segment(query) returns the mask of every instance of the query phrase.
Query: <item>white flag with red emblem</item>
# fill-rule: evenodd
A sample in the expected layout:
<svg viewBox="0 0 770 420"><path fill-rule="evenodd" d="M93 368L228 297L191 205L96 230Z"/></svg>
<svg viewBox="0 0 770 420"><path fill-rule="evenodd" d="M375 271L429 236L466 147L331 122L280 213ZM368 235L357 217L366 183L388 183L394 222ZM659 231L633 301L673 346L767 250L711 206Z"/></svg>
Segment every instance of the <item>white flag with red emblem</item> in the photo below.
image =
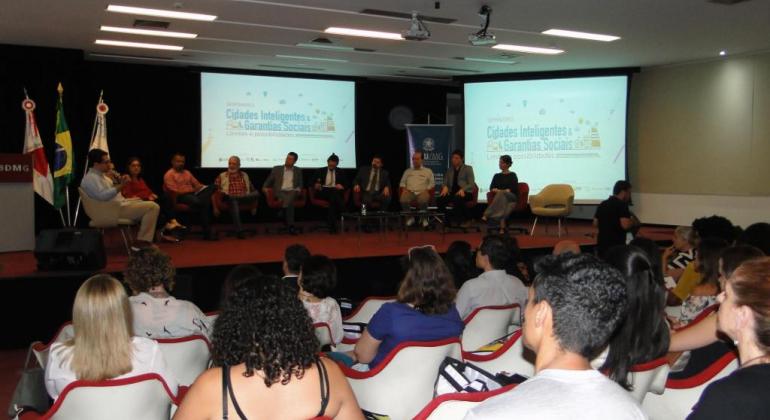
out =
<svg viewBox="0 0 770 420"><path fill-rule="evenodd" d="M34 114L35 104L31 99L27 98L21 103L26 115L25 141L23 152L25 154L31 154L33 158L33 179L34 191L44 199L53 205L53 182L52 175L49 164L46 157L44 147L39 133Z"/></svg>
<svg viewBox="0 0 770 420"><path fill-rule="evenodd" d="M100 98L96 108L97 113L96 116L96 125L93 137L90 144L89 151L95 149L100 149L108 153L109 153L107 137L106 114L109 110L108 106Z"/></svg>

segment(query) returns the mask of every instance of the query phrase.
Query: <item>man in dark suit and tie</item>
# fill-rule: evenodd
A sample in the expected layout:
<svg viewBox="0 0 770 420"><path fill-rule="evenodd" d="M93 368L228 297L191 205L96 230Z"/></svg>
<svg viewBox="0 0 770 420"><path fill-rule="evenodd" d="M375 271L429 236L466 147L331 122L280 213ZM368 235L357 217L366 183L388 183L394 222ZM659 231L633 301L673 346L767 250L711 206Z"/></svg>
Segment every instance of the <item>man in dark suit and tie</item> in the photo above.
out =
<svg viewBox="0 0 770 420"><path fill-rule="evenodd" d="M337 220L344 209L344 194L347 182L344 172L338 169L339 157L335 154L331 154L327 160L327 167L319 169L317 172L314 187L316 191L315 196L330 203L327 212L327 221L330 233L337 233Z"/></svg>
<svg viewBox="0 0 770 420"><path fill-rule="evenodd" d="M451 158L451 166L447 171L444 178L444 183L437 200L438 207L441 212L445 212L448 204L452 203L452 211L447 216L447 224L454 223L460 223L462 227L468 227L470 222L470 209L466 208L466 203L472 200L473 190L476 184L473 169L472 167L464 164L464 154L460 149L453 151Z"/></svg>
<svg viewBox="0 0 770 420"><path fill-rule="evenodd" d="M288 227L290 233L295 234L294 221L294 202L303 187L302 170L294 165L299 157L295 152L289 152L286 157L285 164L273 167L268 177L263 184L263 192L267 195L267 189L272 189L276 198L282 202L282 206L285 211L285 221Z"/></svg>
<svg viewBox="0 0 770 420"><path fill-rule="evenodd" d="M390 180L388 171L383 168L382 158L376 154L372 159L372 164L361 168L358 172L353 183L353 189L355 193L361 193L361 203L371 208L373 203L378 203L381 210L387 210L391 200Z"/></svg>

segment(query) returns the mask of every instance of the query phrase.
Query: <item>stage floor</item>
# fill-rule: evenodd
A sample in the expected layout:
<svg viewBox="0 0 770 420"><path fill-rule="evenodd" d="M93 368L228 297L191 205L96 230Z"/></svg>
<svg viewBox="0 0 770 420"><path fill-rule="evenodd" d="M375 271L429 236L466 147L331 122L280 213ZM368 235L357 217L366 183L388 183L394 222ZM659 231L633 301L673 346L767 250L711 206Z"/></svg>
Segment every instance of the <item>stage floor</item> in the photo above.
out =
<svg viewBox="0 0 770 420"><path fill-rule="evenodd" d="M395 230L385 234L348 232L332 236L326 232L306 233L295 236L284 234L264 234L264 226L246 226L258 229L258 234L242 240L226 236L224 231L230 226L220 225L220 241L203 241L194 235L179 244L165 243L157 245L170 255L177 268L236 265L240 264L281 262L284 250L289 244L302 243L313 253L323 254L335 259L361 258L403 255L409 247L427 244L434 244L439 252L444 252L453 241L462 240L470 242L474 247L478 245L484 234L475 232L464 233L455 231L447 232L443 239L440 232L410 230L407 237L401 236ZM555 226L549 226L548 233L540 223L534 236L519 234L515 235L521 249L535 249L552 248L559 240L572 240L581 245L592 246L596 244L592 234L594 230L589 221L569 220L568 233L557 238ZM36 261L32 252L0 253L0 278L5 278L50 276L63 273L41 272L36 270ZM104 272L120 272L125 266L127 256L118 233L113 230L106 235L105 242L108 259ZM673 231L670 227L642 227L640 235L657 241L670 240ZM519 227L532 227L520 222Z"/></svg>

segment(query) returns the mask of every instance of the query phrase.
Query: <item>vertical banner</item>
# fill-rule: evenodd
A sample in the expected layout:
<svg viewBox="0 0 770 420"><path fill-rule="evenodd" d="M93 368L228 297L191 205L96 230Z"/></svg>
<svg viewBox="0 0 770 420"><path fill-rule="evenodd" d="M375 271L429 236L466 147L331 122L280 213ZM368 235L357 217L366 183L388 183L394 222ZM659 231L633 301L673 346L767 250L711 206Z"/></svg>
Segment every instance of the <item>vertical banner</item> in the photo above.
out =
<svg viewBox="0 0 770 420"><path fill-rule="evenodd" d="M444 175L450 164L449 159L454 138L454 126L450 124L406 124L408 148L407 166L411 168L411 156L416 151L422 151L424 160L423 165L433 171L437 186L442 186ZM439 188L435 190L438 192Z"/></svg>

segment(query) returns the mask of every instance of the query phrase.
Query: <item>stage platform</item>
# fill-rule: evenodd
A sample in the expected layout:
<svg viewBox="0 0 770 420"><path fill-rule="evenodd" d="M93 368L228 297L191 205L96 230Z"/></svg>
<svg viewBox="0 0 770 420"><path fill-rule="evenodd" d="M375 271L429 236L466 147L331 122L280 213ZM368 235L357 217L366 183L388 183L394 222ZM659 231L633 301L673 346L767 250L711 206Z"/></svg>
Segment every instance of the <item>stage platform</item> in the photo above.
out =
<svg viewBox="0 0 770 420"><path fill-rule="evenodd" d="M431 231L409 230L408 236L401 235L396 231L389 231L385 234L348 232L334 235L324 232L309 233L306 225L305 233L294 236L286 234L266 234L264 225L246 227L256 228L259 233L241 240L224 233L230 226L220 225L220 241L204 241L194 234L183 242L158 244L159 248L168 253L178 269L246 264L280 263L285 249L290 244L301 243L308 247L312 253L324 254L333 259L346 259L403 256L409 247L427 244L434 244L439 252L444 252L453 241L464 240L476 247L485 233L451 231L442 236L441 232ZM589 221L569 220L567 224L568 232L557 238L555 226L548 226L548 233L540 223L534 235L514 234L521 249L545 251L561 240L572 240L585 247L595 246L594 230ZM0 278L39 277L63 276L67 272L42 272L36 270L36 261L32 252L0 253ZM127 256L118 232L114 230L106 234L105 243L108 259L107 265L103 271L113 273L122 271L127 261ZM670 240L673 228L648 226L641 228L640 235L658 241ZM520 227L532 227L522 222L514 225Z"/></svg>

